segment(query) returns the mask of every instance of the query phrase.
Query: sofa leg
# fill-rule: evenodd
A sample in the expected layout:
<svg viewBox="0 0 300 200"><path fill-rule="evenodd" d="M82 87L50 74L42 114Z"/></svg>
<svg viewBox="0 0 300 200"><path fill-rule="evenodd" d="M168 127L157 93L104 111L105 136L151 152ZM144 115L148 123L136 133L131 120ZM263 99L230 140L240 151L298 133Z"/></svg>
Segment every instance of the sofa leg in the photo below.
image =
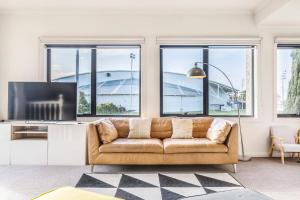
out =
<svg viewBox="0 0 300 200"><path fill-rule="evenodd" d="M91 173L94 173L94 165L91 165Z"/></svg>
<svg viewBox="0 0 300 200"><path fill-rule="evenodd" d="M237 164L233 164L233 172L236 173L237 173Z"/></svg>

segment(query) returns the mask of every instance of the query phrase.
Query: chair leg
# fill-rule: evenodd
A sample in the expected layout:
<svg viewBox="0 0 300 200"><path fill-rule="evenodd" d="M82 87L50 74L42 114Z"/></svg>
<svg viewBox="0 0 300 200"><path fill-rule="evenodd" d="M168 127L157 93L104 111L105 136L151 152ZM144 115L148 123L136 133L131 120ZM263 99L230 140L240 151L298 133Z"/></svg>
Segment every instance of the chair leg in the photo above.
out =
<svg viewBox="0 0 300 200"><path fill-rule="evenodd" d="M273 153L273 147L270 148L269 157L272 157Z"/></svg>
<svg viewBox="0 0 300 200"><path fill-rule="evenodd" d="M283 165L284 163L284 152L282 148L281 150L281 161Z"/></svg>
<svg viewBox="0 0 300 200"><path fill-rule="evenodd" d="M233 172L236 173L237 173L237 164L233 164Z"/></svg>
<svg viewBox="0 0 300 200"><path fill-rule="evenodd" d="M91 165L91 173L94 173L94 165Z"/></svg>

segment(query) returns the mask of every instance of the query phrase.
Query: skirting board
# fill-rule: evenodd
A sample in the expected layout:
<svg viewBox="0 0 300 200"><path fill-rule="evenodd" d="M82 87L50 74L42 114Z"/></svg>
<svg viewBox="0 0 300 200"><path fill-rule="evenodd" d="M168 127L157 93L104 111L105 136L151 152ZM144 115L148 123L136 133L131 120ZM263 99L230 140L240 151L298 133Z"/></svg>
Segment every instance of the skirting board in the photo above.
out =
<svg viewBox="0 0 300 200"><path fill-rule="evenodd" d="M269 157L269 152L254 152L250 153L246 153L247 156L254 157ZM276 152L274 152L272 157L280 157L280 153ZM290 153L286 153L285 156L286 157L291 157Z"/></svg>

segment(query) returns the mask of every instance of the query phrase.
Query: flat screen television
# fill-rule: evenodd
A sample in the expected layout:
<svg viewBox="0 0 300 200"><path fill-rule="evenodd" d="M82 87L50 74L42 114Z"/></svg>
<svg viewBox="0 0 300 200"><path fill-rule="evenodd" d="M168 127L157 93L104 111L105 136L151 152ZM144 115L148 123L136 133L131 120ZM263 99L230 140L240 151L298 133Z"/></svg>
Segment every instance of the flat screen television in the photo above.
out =
<svg viewBox="0 0 300 200"><path fill-rule="evenodd" d="M76 121L77 105L77 83L61 83L33 82L8 82L8 119L11 120L41 121Z"/></svg>

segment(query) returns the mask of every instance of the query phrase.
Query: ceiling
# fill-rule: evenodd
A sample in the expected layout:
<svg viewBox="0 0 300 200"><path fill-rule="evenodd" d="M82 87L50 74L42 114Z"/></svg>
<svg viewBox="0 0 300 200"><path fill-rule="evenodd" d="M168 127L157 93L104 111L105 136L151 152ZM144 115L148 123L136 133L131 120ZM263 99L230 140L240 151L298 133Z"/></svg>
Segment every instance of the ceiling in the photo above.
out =
<svg viewBox="0 0 300 200"><path fill-rule="evenodd" d="M184 10L214 11L226 11L230 12L237 11L250 12L256 8L257 6L266 1L267 0L0 0L0 10L23 10L27 9L34 10L52 10L57 9L61 10L88 9L96 9L101 10L108 9L112 11L115 10L158 10L177 10L175 11Z"/></svg>
<svg viewBox="0 0 300 200"><path fill-rule="evenodd" d="M287 1L282 1L280 5L274 7L272 12L268 13L268 15L260 22L263 24L273 25L280 24L288 26L291 25L300 25L300 0L289 0Z"/></svg>
<svg viewBox="0 0 300 200"><path fill-rule="evenodd" d="M300 0L0 0L0 13L33 12L45 13L70 12L75 13L79 12L96 13L125 13L172 14L216 14L220 13L233 14L248 14L253 15L253 18L257 24L268 25L300 25Z"/></svg>

